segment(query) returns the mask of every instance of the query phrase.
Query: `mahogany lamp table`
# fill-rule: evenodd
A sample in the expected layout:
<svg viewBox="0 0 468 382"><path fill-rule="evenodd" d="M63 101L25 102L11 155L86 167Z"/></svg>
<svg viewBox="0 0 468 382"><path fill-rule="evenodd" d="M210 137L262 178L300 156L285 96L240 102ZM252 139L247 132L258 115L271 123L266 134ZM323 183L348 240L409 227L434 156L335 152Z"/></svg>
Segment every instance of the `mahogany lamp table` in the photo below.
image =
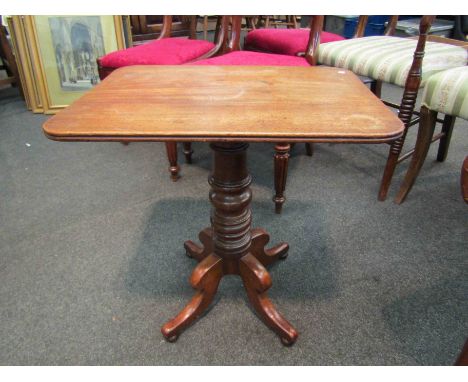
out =
<svg viewBox="0 0 468 382"><path fill-rule="evenodd" d="M403 123L352 73L342 69L323 67L194 66L132 66L116 70L102 82L70 106L48 120L42 128L48 138L60 141L147 141L210 142L214 155L213 171L209 178L210 190L209 197L212 204L211 227L203 229L199 235L202 246L190 241L184 243L187 254L199 262L192 274L190 281L196 292L193 298L179 314L162 327L162 333L167 340L172 341L207 309L215 296L220 280L224 275L235 274L242 278L249 299L262 320L278 334L284 344L289 345L296 341L298 334L292 326L275 308L265 293L273 285L266 266L286 256L289 246L284 243L265 249L270 237L265 230L251 227L251 177L247 171L246 154L249 142L312 142L379 143L392 141L403 134Z"/></svg>

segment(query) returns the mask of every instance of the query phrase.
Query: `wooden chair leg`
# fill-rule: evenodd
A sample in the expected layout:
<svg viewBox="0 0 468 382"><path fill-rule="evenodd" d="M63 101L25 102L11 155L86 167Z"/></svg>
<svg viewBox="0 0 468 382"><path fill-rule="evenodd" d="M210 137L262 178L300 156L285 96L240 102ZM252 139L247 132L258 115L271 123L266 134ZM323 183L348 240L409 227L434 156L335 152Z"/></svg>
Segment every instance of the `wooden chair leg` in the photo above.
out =
<svg viewBox="0 0 468 382"><path fill-rule="evenodd" d="M460 180L461 190L462 195L465 202L466 203L468 203L468 155L467 155L462 165Z"/></svg>
<svg viewBox="0 0 468 382"><path fill-rule="evenodd" d="M455 363L455 366L468 366L468 339L467 339L460 354L459 355Z"/></svg>
<svg viewBox="0 0 468 382"><path fill-rule="evenodd" d="M281 213L283 203L285 202L285 198L284 193L286 185L287 176L288 164L290 149L290 144L284 143L279 143L275 146L274 165L274 172L275 194L273 200L275 203L275 212L279 214Z"/></svg>
<svg viewBox="0 0 468 382"><path fill-rule="evenodd" d="M381 98L382 84L383 84L382 81L381 81L376 80L371 83L370 89L379 99Z"/></svg>
<svg viewBox="0 0 468 382"><path fill-rule="evenodd" d="M384 171L380 186L378 197L378 201L384 201L386 198L395 169L398 163L398 160L403 147L407 131L407 127L403 135L391 144L387 161Z"/></svg>
<svg viewBox="0 0 468 382"><path fill-rule="evenodd" d="M192 162L192 156L193 152L191 144L191 142L184 142L183 145L183 151L186 159L186 163L191 164Z"/></svg>
<svg viewBox="0 0 468 382"><path fill-rule="evenodd" d="M311 143L305 143L306 153L309 156L313 156L313 144Z"/></svg>
<svg viewBox="0 0 468 382"><path fill-rule="evenodd" d="M456 117L448 115L446 115L443 122L442 127L442 132L444 135L440 140L437 157L437 161L441 162L445 161L448 151L450 143L452 133Z"/></svg>
<svg viewBox="0 0 468 382"><path fill-rule="evenodd" d="M419 128L415 149L410 164L395 201L398 205L403 202L410 191L422 167L428 152L430 146L436 123L437 116L437 112L432 111L423 106L421 109Z"/></svg>
<svg viewBox="0 0 468 382"><path fill-rule="evenodd" d="M169 163L169 169L171 176L171 180L176 181L178 180L179 176L179 167L177 163L177 142L167 142L165 143L166 147L166 150Z"/></svg>

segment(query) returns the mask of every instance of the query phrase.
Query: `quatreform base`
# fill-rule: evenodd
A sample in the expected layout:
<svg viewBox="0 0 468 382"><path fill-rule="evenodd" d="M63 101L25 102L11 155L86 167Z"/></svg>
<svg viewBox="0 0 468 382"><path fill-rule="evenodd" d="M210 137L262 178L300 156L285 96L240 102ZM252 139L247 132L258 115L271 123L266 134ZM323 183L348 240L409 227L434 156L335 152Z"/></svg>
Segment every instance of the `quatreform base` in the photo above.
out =
<svg viewBox="0 0 468 382"><path fill-rule="evenodd" d="M260 228L252 229L250 204L252 196L250 188L251 178L247 171L246 158L247 143L212 143L211 147L214 153L214 170L208 181L211 185L210 198L213 207L211 217L211 227L200 231L199 238L202 246L188 240L184 245L187 255L199 261L191 276L190 282L196 292L192 299L179 314L164 325L161 330L165 338L171 342L175 341L181 333L207 310L214 298L221 279L225 275L237 275L241 277L249 299L259 316L280 338L284 345L291 345L296 341L298 334L292 326L275 308L267 295L267 290L273 285L266 267L278 260L286 258L289 247L285 242L268 249L264 248L269 241L269 234Z"/></svg>

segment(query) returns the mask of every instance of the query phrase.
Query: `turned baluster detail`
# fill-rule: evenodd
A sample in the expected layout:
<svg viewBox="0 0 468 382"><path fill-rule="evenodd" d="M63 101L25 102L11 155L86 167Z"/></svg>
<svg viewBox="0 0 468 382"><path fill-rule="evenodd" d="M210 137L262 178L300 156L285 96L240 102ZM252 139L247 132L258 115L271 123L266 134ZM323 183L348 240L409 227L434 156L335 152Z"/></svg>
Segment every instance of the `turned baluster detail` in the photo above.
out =
<svg viewBox="0 0 468 382"><path fill-rule="evenodd" d="M199 318L212 302L217 290L221 278L225 275L235 274L241 277L249 298L258 315L268 327L275 331L285 345L292 345L297 339L298 333L291 325L275 308L267 295L267 291L271 286L271 278L265 267L281 259L286 258L289 247L285 242L270 248L265 248L269 240L269 236L262 228L251 229L251 212L250 205L252 194L250 189L251 177L248 173L246 163L247 143L212 143L211 147L214 153L214 168L209 180L211 187L209 195L213 207L211 214L211 227L201 231L199 235L202 247L191 241L185 242L185 248L188 256L196 259L199 263L192 273L190 282L196 293L188 304L172 319L161 327L162 334L169 341L175 341L182 331Z"/></svg>
<svg viewBox="0 0 468 382"><path fill-rule="evenodd" d="M211 146L214 152L214 163L223 163L223 167L215 166L212 174L208 180L211 187L209 197L213 207L211 215L211 222L213 234L213 249L215 254L225 259L228 267L232 263L228 260L237 260L248 252L251 244L251 211L249 206L252 198L252 194L250 189L251 177L248 173L246 163L246 151L249 144L243 143L231 144L213 143ZM235 270L229 268L228 273Z"/></svg>
<svg viewBox="0 0 468 382"><path fill-rule="evenodd" d="M405 126L405 130L402 136L396 140L391 145L390 150L380 187L378 199L382 201L386 199L388 191L395 168L398 163L398 159L401 152L412 117L421 80L422 74L422 66L426 42L428 33L435 16L423 16L420 25L420 33L414 55L413 61L406 80L404 93L401 102L398 116Z"/></svg>
<svg viewBox="0 0 468 382"><path fill-rule="evenodd" d="M279 143L275 146L274 165L275 196L274 194L273 200L275 204L275 213L281 213L282 207L286 199L284 193L286 186L287 174L290 149L290 144L284 143Z"/></svg>

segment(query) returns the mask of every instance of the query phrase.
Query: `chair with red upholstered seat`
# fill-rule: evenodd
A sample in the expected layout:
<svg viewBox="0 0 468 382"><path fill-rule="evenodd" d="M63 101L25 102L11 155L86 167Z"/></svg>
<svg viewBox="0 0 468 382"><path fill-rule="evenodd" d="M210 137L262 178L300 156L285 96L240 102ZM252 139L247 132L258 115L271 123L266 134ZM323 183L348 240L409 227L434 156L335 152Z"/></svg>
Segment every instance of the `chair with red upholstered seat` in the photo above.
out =
<svg viewBox="0 0 468 382"><path fill-rule="evenodd" d="M197 20L196 16L191 16L190 25L190 34L189 39L185 38L171 38L172 16L164 16L161 34L157 39L147 43L130 48L113 52L97 59L99 75L101 80L105 79L111 72L120 67L136 65L178 65L199 59L202 59L214 56L223 52L223 45L225 41L225 36L221 33L217 33L216 43L203 40L195 40L195 33ZM166 142L166 148L169 164L169 169L172 180L177 181L179 169L177 162L177 142ZM192 154L191 143L184 143L184 152L187 163L191 163L191 156ZM221 19L229 16L222 16Z"/></svg>
<svg viewBox="0 0 468 382"><path fill-rule="evenodd" d="M247 51L234 51L223 55L190 63L188 65L237 65L260 66L310 66L306 59L302 57L289 56L285 55L264 53Z"/></svg>
<svg viewBox="0 0 468 382"><path fill-rule="evenodd" d="M224 55L189 63L188 65L235 65L258 66L306 66L315 65L316 61L315 52L319 42L323 24L323 16L313 16L309 33L310 36L304 57L300 57L247 51L238 51L238 42L241 23L241 16L233 16L231 30L234 34L234 39L231 38ZM282 142L275 146L274 164L275 172L275 194L274 199L276 212L280 214L285 198L284 194L287 175L287 170L290 148L290 144ZM312 146L306 143L307 154L312 156Z"/></svg>
<svg viewBox="0 0 468 382"><path fill-rule="evenodd" d="M161 34L158 39L149 42L144 44L125 49L112 52L98 59L98 65L100 78L103 79L114 70L120 67L135 65L180 65L198 59L211 57L220 51L220 45L208 41L195 39L195 35L193 32L189 38L171 37L172 16L164 16ZM191 16L191 29L195 30L197 20L195 16Z"/></svg>
<svg viewBox="0 0 468 382"><path fill-rule="evenodd" d="M309 39L310 32L310 28L292 29L282 29L265 28L261 29L254 29L247 34L244 45L246 50L273 53L294 56L303 55L306 50ZM324 43L343 40L345 39L344 37L333 33L322 31L320 39L320 43ZM365 28L367 22L368 16L360 16L353 38L363 37Z"/></svg>
<svg viewBox="0 0 468 382"><path fill-rule="evenodd" d="M286 29L266 28L264 29L255 29L249 32L246 37L244 47L247 50L279 54L292 56L296 56L304 53L308 43L310 32L309 28L293 29ZM337 41L345 39L345 38L339 35L323 31L321 35L321 43L325 43L333 41Z"/></svg>

